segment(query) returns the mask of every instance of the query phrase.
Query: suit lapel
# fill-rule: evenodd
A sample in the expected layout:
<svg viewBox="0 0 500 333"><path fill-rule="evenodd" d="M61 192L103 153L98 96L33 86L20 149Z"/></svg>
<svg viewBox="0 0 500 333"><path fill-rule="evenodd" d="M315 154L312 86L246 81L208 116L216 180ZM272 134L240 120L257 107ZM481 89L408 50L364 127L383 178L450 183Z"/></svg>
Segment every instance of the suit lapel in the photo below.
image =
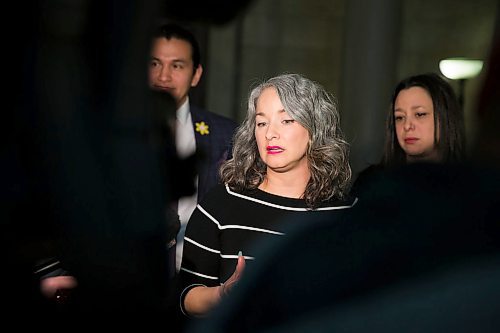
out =
<svg viewBox="0 0 500 333"><path fill-rule="evenodd" d="M202 110L190 104L190 109L193 126L195 133L196 150L197 154L201 159L197 166L199 180L198 183L199 193L203 193L209 176L209 170L208 166L210 165L212 158L211 144L210 121L203 112ZM208 125L208 135L203 129Z"/></svg>

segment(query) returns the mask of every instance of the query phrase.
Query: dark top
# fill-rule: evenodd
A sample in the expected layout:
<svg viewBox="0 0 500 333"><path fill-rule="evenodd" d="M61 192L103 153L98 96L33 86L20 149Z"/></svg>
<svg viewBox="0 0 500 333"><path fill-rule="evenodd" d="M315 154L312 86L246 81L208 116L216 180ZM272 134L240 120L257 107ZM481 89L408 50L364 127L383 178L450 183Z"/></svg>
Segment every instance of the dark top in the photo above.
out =
<svg viewBox="0 0 500 333"><path fill-rule="evenodd" d="M209 192L203 202L197 206L189 221L184 240L184 248L182 264L180 272L181 284L184 294L192 287L196 285L216 286L225 281L231 276L235 269L239 251L241 251L246 260L247 267L251 266L256 259L256 252L261 242L272 241L285 235L291 224L282 220L286 217L298 217L308 215L325 215L334 216L356 204L357 199L326 202L313 211L307 208L304 200L283 197L267 193L258 189L238 193L231 190L226 186L218 185Z"/></svg>

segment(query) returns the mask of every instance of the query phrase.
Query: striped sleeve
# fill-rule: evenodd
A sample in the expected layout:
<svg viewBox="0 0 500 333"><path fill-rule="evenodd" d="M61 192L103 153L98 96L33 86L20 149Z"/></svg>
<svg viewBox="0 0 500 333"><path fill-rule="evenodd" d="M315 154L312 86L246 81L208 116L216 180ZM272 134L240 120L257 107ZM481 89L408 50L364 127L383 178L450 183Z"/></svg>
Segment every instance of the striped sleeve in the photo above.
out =
<svg viewBox="0 0 500 333"><path fill-rule="evenodd" d="M221 253L219 239L219 233L220 231L218 222L204 209L199 204L194 211L188 223L184 239L184 243L182 263L180 273L181 283L183 288L196 284L208 286L216 286L220 284L219 280Z"/></svg>

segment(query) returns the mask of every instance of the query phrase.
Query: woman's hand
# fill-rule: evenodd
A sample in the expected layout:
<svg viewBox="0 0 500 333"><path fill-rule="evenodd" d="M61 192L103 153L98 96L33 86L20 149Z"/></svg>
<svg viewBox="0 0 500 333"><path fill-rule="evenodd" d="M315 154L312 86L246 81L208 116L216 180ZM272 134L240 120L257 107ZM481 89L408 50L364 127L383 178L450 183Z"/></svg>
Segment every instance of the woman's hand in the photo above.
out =
<svg viewBox="0 0 500 333"><path fill-rule="evenodd" d="M240 280L245 267L245 260L240 250L238 254L238 261L234 273L220 286L213 287L199 286L193 288L189 290L184 300L184 307L188 314L197 317L203 317L215 306L220 302L221 298L229 294L236 283Z"/></svg>
<svg viewBox="0 0 500 333"><path fill-rule="evenodd" d="M237 265L234 272L220 287L220 296L223 297L231 292L231 290L236 283L241 279L245 266L245 259L241 251L238 254L238 260Z"/></svg>

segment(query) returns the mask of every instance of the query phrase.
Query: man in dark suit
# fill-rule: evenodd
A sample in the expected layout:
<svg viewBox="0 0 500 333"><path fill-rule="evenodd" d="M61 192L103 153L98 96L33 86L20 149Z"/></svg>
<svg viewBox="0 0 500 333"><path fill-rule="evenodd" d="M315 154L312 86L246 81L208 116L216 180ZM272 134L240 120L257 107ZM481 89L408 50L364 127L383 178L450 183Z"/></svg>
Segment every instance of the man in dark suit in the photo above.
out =
<svg viewBox="0 0 500 333"><path fill-rule="evenodd" d="M189 100L189 92L191 88L197 86L203 73L203 68L200 62L200 50L197 40L191 32L177 24L164 24L155 31L153 38L149 71L149 83L152 89L169 93L175 98L177 108L175 119L175 126L172 126L175 136L177 154L182 159L190 159L196 155L196 172L197 180L195 193L187 196L181 193L177 208L181 225L177 238L176 255L177 270L179 269L182 256L182 242L185 229L190 216L198 201L200 201L210 188L218 182L218 170L220 163L226 160L231 150L232 135L237 125L233 120L202 109L191 104ZM173 177L182 177L177 174ZM183 174L183 170L178 170Z"/></svg>

